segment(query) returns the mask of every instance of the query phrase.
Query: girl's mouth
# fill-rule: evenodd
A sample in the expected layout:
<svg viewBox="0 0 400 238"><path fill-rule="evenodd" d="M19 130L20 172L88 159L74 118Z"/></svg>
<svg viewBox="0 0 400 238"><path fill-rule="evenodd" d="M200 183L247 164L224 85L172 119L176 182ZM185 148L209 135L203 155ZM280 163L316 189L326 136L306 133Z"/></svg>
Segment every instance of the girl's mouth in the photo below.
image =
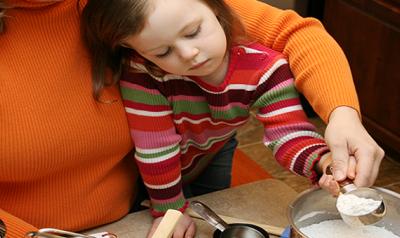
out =
<svg viewBox="0 0 400 238"><path fill-rule="evenodd" d="M206 60L202 62L198 64L197 64L190 68L190 70L195 70L205 65L209 60Z"/></svg>

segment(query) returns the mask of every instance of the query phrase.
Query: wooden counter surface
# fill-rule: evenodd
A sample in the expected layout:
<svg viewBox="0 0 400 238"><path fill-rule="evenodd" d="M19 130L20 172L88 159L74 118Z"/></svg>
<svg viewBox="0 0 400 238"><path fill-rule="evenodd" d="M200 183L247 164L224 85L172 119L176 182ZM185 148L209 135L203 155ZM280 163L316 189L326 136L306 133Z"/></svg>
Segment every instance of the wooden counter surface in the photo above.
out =
<svg viewBox="0 0 400 238"><path fill-rule="evenodd" d="M275 179L267 179L252 183L212 193L207 194L190 199L193 200L198 200L206 204L218 214L233 217L249 220L259 223L281 227L285 227L288 225L287 214L287 209L289 204L298 195L295 191L284 183ZM104 231L112 232L120 238L145 238L151 224L152 219L148 210L141 211L129 214L120 220L116 222L91 230L84 233L94 233ZM214 229L210 224L198 219L194 219L197 226L197 233L196 237L201 238L207 238L212 237ZM272 238L279 236L270 236Z"/></svg>

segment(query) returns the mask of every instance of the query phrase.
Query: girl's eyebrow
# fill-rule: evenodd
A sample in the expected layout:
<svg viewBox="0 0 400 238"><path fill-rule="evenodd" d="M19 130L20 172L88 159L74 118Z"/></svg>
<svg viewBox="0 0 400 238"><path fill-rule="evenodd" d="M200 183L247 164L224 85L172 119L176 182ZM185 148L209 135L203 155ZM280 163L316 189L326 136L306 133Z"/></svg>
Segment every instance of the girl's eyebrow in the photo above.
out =
<svg viewBox="0 0 400 238"><path fill-rule="evenodd" d="M178 35L181 35L182 34L189 29L194 26L198 25L201 21L200 19L195 19L193 20L189 23L181 28L178 32ZM161 45L156 47L143 51L145 52L142 53L148 53L152 51L156 50L160 48L165 47L166 46Z"/></svg>
<svg viewBox="0 0 400 238"><path fill-rule="evenodd" d="M159 46L143 51L143 53L148 53L158 49L164 47L163 45Z"/></svg>
<svg viewBox="0 0 400 238"><path fill-rule="evenodd" d="M179 32L178 34L181 34L185 32L188 28L192 28L192 27L197 25L202 20L198 19L195 19L193 20L188 24L183 27Z"/></svg>

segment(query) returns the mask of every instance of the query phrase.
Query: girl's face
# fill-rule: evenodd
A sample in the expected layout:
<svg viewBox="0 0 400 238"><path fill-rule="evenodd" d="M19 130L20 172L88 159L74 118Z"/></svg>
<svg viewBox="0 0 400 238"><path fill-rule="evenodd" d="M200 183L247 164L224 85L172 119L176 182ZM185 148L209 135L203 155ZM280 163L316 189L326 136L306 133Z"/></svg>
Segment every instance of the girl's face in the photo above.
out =
<svg viewBox="0 0 400 238"><path fill-rule="evenodd" d="M227 42L225 34L214 12L204 3L200 0L152 0L149 7L147 18L144 28L140 33L128 37L123 43L132 48L145 58L151 61L165 71L172 74L183 75L200 76L204 78L211 77L219 72L224 66L224 59L226 54Z"/></svg>

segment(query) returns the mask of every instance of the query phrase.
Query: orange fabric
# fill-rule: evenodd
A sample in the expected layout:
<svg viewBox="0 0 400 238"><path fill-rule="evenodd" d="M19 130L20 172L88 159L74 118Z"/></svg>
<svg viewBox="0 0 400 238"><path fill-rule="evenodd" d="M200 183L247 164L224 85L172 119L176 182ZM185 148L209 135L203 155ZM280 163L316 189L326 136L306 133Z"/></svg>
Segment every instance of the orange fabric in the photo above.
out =
<svg viewBox="0 0 400 238"><path fill-rule="evenodd" d="M9 221L8 237L18 237L32 227L25 224L22 220L36 227L54 227L70 230L80 230L115 221L128 213L133 198L137 173L132 158L123 159L132 147L125 114L117 86L104 91L103 99L119 99L116 103L96 103L91 94L90 64L80 37L78 12L75 0L66 0L47 6L41 6L40 1L13 1L16 7L8 10L5 20L6 32L0 35L0 157L0 208L7 212L7 216L0 212L0 218ZM11 215L21 219L10 219ZM34 2L40 2L37 7Z"/></svg>
<svg viewBox="0 0 400 238"><path fill-rule="evenodd" d="M239 149L235 149L234 158L232 168L232 172L231 187L233 187L252 182L268 178L272 178L272 176L259 165Z"/></svg>
<svg viewBox="0 0 400 238"><path fill-rule="evenodd" d="M248 36L259 41L265 45L288 56L289 63L295 77L296 88L304 95L322 119L327 122L330 114L336 107L346 105L360 111L357 97L349 65L343 52L334 39L327 34L320 22L312 18L302 18L293 11L280 11L273 7L256 0L225 0L240 16L246 28Z"/></svg>

